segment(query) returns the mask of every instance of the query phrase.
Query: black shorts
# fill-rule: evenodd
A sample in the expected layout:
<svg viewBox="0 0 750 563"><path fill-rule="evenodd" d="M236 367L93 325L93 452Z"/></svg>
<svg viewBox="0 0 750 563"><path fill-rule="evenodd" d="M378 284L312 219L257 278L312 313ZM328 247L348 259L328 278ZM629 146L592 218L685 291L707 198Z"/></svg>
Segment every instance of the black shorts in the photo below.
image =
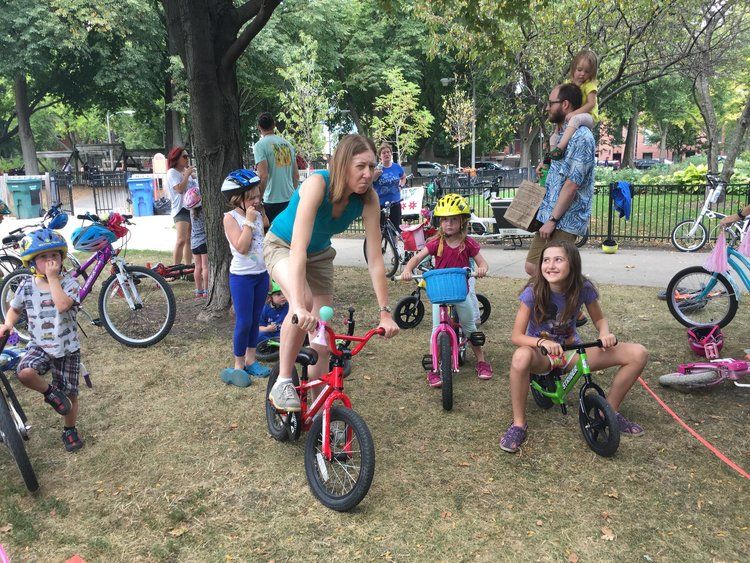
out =
<svg viewBox="0 0 750 563"><path fill-rule="evenodd" d="M192 254L197 255L203 255L207 254L207 245L208 244L204 243L196 247L191 249Z"/></svg>
<svg viewBox="0 0 750 563"><path fill-rule="evenodd" d="M282 202L280 203L264 203L263 206L265 210L266 215L269 221L269 225L273 222L274 218L283 211L285 210L289 203L290 202Z"/></svg>
<svg viewBox="0 0 750 563"><path fill-rule="evenodd" d="M190 212L188 209L183 207L173 218L174 223L183 222L191 223Z"/></svg>

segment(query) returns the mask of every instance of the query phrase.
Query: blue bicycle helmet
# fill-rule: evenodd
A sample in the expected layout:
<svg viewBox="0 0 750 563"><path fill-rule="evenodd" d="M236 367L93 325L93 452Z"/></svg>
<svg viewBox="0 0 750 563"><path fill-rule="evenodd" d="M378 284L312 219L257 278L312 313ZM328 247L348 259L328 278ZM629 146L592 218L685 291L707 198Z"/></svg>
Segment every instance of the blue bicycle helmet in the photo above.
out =
<svg viewBox="0 0 750 563"><path fill-rule="evenodd" d="M221 192L228 202L234 195L239 195L260 184L260 178L254 171L247 169L238 169L230 173L225 179L221 187Z"/></svg>
<svg viewBox="0 0 750 563"><path fill-rule="evenodd" d="M48 229L58 230L63 228L67 225L68 221L68 217L67 213L60 212L51 219L48 225Z"/></svg>
<svg viewBox="0 0 750 563"><path fill-rule="evenodd" d="M75 249L79 251L90 252L94 252L114 243L117 237L113 232L101 225L95 224L84 227L80 227L74 231L72 238L72 242Z"/></svg>
<svg viewBox="0 0 750 563"><path fill-rule="evenodd" d="M25 267L28 267L37 255L49 251L60 251L63 261L67 254L68 246L64 238L58 233L48 228L44 228L32 232L28 234L20 241L19 245L21 250L20 257Z"/></svg>
<svg viewBox="0 0 750 563"><path fill-rule="evenodd" d="M4 201L0 200L0 215L10 215L11 211L8 206Z"/></svg>

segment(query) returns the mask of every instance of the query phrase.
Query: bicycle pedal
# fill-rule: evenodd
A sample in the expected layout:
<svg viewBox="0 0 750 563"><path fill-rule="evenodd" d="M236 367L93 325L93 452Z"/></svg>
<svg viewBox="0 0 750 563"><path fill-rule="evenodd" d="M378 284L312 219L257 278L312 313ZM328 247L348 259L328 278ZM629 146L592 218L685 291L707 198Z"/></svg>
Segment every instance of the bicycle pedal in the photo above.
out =
<svg viewBox="0 0 750 563"><path fill-rule="evenodd" d="M432 370L433 365L432 356L430 355L424 355L422 359L422 366L425 371L429 371Z"/></svg>
<svg viewBox="0 0 750 563"><path fill-rule="evenodd" d="M97 327L101 327L103 326L103 322L98 318L94 319L92 319L91 322L92 325Z"/></svg>
<svg viewBox="0 0 750 563"><path fill-rule="evenodd" d="M486 338L484 333L480 331L477 331L470 334L469 339L472 345L477 346L482 346L485 344Z"/></svg>

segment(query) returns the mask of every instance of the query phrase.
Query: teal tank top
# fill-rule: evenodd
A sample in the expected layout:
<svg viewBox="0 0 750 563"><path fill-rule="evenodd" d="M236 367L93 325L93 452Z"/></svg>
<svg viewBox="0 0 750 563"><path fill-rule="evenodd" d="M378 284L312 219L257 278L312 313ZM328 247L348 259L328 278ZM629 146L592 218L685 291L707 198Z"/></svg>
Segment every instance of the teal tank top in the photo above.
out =
<svg viewBox="0 0 750 563"><path fill-rule="evenodd" d="M330 176L327 170L314 173L323 176L325 183L325 195L318 210L315 218L310 241L307 250L308 255L325 250L331 246L331 237L344 231L362 214L364 203L361 197L357 194L352 194L347 205L339 218L332 217L333 206L330 200ZM291 245L295 217L300 200L299 189L294 192L288 205L274 220L270 228L272 233Z"/></svg>

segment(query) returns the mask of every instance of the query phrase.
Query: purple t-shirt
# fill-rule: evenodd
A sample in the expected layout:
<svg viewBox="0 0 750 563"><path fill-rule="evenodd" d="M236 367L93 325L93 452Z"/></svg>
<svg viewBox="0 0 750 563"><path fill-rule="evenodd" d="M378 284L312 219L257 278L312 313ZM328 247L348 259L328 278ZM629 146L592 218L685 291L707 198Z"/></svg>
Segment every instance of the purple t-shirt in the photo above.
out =
<svg viewBox="0 0 750 563"><path fill-rule="evenodd" d="M564 312L566 298L564 294L552 292L550 305L543 321L538 324L535 319L534 310L534 299L533 290L531 286L524 289L520 296L519 300L530 308L531 316L525 333L530 336L552 339L560 344L564 344L572 338L574 343L579 343L580 339L577 334L575 321L577 314L566 320L557 318ZM598 294L591 283L585 282L579 296L579 302L575 312L580 310L581 305L587 305L597 300Z"/></svg>

